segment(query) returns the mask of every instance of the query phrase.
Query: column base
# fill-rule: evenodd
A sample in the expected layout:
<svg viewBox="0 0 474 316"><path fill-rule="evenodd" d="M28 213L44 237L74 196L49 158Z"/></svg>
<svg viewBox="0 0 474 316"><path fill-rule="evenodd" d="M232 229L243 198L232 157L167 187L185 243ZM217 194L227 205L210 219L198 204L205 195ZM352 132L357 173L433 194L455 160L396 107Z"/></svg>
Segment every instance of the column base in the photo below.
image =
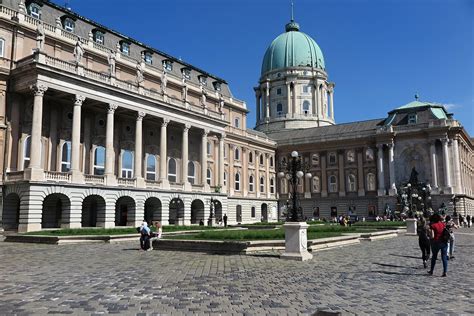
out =
<svg viewBox="0 0 474 316"><path fill-rule="evenodd" d="M283 225L285 232L285 252L279 258L287 260L304 261L309 260L313 258L312 254L308 252L307 245L307 228L310 226L305 222L288 222Z"/></svg>
<svg viewBox="0 0 474 316"><path fill-rule="evenodd" d="M141 188L145 188L146 186L145 179L141 177L137 177L136 180L136 187Z"/></svg>
<svg viewBox="0 0 474 316"><path fill-rule="evenodd" d="M406 218L407 230L406 235L411 235L416 236L417 234L417 221L416 219L408 218L407 220Z"/></svg>
<svg viewBox="0 0 474 316"><path fill-rule="evenodd" d="M61 226L61 228L82 228L82 227L81 223L62 223Z"/></svg>
<svg viewBox="0 0 474 316"><path fill-rule="evenodd" d="M169 179L160 179L161 184L161 188L164 189L170 189L170 184L168 180Z"/></svg>
<svg viewBox="0 0 474 316"><path fill-rule="evenodd" d="M25 180L36 181L44 181L45 179L44 170L39 168L28 168L24 170L24 178Z"/></svg>
<svg viewBox="0 0 474 316"><path fill-rule="evenodd" d="M453 194L453 187L447 187L443 188L444 195L445 194Z"/></svg>
<svg viewBox="0 0 474 316"><path fill-rule="evenodd" d="M184 182L183 187L184 191L192 191L192 186L190 182Z"/></svg>
<svg viewBox="0 0 474 316"><path fill-rule="evenodd" d="M98 227L107 228L114 228L115 226L115 222L99 222L95 225Z"/></svg>
<svg viewBox="0 0 474 316"><path fill-rule="evenodd" d="M72 171L71 172L71 179L73 183L77 183L82 184L85 182L84 175L83 173L79 171L74 170Z"/></svg>
<svg viewBox="0 0 474 316"><path fill-rule="evenodd" d="M34 231L40 231L42 230L41 223L34 223L22 224L20 223L18 227L18 232L21 233L29 232Z"/></svg>
<svg viewBox="0 0 474 316"><path fill-rule="evenodd" d="M115 175L111 174L107 174L105 175L106 185L111 186L115 186L119 183L117 183L117 179Z"/></svg>

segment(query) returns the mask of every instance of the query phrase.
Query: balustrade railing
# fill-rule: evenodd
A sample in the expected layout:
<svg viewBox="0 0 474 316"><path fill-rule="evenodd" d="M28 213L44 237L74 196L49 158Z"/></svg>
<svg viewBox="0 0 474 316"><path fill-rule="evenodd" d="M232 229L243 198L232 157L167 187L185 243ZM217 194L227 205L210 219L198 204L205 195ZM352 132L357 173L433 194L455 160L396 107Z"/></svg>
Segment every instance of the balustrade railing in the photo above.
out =
<svg viewBox="0 0 474 316"><path fill-rule="evenodd" d="M125 178L118 178L117 181L119 186L125 186L134 187L136 182L136 180L135 179Z"/></svg>
<svg viewBox="0 0 474 316"><path fill-rule="evenodd" d="M105 183L105 176L101 175L84 175L84 179L85 183L92 184L99 184L104 185Z"/></svg>
<svg viewBox="0 0 474 316"><path fill-rule="evenodd" d="M146 187L149 188L160 188L160 181L149 180L145 180Z"/></svg>
<svg viewBox="0 0 474 316"><path fill-rule="evenodd" d="M23 180L24 178L24 171L13 171L11 172L7 172L6 177L6 181L16 181Z"/></svg>
<svg viewBox="0 0 474 316"><path fill-rule="evenodd" d="M45 179L49 181L66 182L70 182L71 178L71 174L70 173L54 171L45 171Z"/></svg>

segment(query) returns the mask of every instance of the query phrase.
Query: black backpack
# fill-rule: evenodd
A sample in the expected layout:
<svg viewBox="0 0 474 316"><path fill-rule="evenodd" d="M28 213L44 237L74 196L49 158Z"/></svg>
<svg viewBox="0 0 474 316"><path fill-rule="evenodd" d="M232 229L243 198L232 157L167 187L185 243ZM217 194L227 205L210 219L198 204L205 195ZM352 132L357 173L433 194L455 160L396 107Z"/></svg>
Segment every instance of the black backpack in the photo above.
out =
<svg viewBox="0 0 474 316"><path fill-rule="evenodd" d="M444 243L448 243L449 242L451 238L451 234L449 228L447 227L445 227L442 232L442 233L440 237L440 241Z"/></svg>

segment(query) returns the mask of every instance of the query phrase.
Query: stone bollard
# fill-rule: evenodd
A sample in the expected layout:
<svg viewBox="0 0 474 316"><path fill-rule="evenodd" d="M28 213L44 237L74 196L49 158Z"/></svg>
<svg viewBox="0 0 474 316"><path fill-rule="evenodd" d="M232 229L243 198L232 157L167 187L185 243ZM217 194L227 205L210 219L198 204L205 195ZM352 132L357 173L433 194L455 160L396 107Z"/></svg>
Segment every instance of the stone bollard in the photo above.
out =
<svg viewBox="0 0 474 316"><path fill-rule="evenodd" d="M406 219L407 232L405 233L408 235L417 235L417 220L413 218L410 218Z"/></svg>

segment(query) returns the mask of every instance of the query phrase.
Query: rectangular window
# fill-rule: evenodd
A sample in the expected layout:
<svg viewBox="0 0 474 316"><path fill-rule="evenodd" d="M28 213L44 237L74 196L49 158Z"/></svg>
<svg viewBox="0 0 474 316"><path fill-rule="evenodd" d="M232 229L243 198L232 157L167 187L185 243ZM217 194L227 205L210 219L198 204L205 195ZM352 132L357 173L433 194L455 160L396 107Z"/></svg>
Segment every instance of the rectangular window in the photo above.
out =
<svg viewBox="0 0 474 316"><path fill-rule="evenodd" d="M163 65L164 69L168 71L172 71L173 69L172 62L168 60L165 60L163 63Z"/></svg>
<svg viewBox="0 0 474 316"><path fill-rule="evenodd" d="M153 61L152 54L151 52L145 52L144 55L144 59L145 63L150 64L152 64Z"/></svg>
<svg viewBox="0 0 474 316"><path fill-rule="evenodd" d="M99 44L104 44L104 33L99 31L96 31L94 34L94 41Z"/></svg>
<svg viewBox="0 0 474 316"><path fill-rule="evenodd" d="M5 57L5 40L2 38L0 38L0 57Z"/></svg>
<svg viewBox="0 0 474 316"><path fill-rule="evenodd" d="M214 82L213 85L215 90L217 91L221 91L221 83L219 82Z"/></svg>
<svg viewBox="0 0 474 316"><path fill-rule="evenodd" d="M31 16L37 19L41 19L41 10L39 6L37 4L33 3L32 3L29 8L29 10L30 16Z"/></svg>
<svg viewBox="0 0 474 316"><path fill-rule="evenodd" d="M282 93L282 89L281 88L277 88L277 95L281 95Z"/></svg>
<svg viewBox="0 0 474 316"><path fill-rule="evenodd" d="M411 113L409 114L408 115L408 124L416 124L417 122L417 117L416 113Z"/></svg>
<svg viewBox="0 0 474 316"><path fill-rule="evenodd" d="M129 43L125 42L122 42L120 46L120 48L121 52L125 55L130 55L130 47Z"/></svg>
<svg viewBox="0 0 474 316"><path fill-rule="evenodd" d="M74 32L75 28L75 22L70 18L66 18L64 21L64 29L69 32Z"/></svg>
<svg viewBox="0 0 474 316"><path fill-rule="evenodd" d="M184 78L188 80L192 79L191 78L191 70L189 69L183 69L182 73Z"/></svg>
<svg viewBox="0 0 474 316"><path fill-rule="evenodd" d="M199 79L200 83L204 86L207 86L207 78L204 76L200 76Z"/></svg>

